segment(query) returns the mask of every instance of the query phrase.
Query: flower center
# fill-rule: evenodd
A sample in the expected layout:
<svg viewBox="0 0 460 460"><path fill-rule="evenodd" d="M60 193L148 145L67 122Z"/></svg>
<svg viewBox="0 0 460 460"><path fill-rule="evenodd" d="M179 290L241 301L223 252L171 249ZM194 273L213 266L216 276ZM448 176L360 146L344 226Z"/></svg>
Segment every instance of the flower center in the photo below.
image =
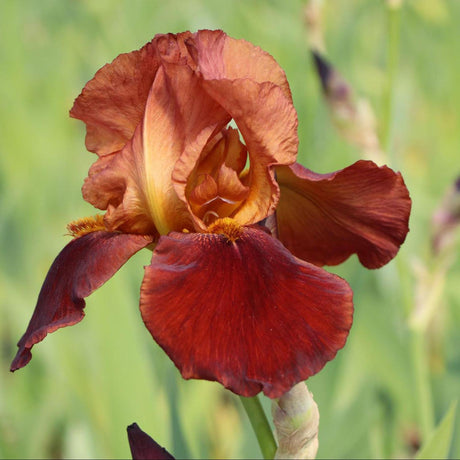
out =
<svg viewBox="0 0 460 460"><path fill-rule="evenodd" d="M244 180L244 169L246 165L247 155L246 147L240 142L237 130L230 128L224 130L211 140L204 150L196 167L188 180L186 191L187 198L193 213L203 221L205 225L209 226L217 219L233 215L249 194L249 189Z"/></svg>
<svg viewBox="0 0 460 460"><path fill-rule="evenodd" d="M224 235L228 241L233 243L241 237L243 230L242 226L234 219L227 217L223 217L225 218L220 218L215 221L208 227L207 232L211 233Z"/></svg>

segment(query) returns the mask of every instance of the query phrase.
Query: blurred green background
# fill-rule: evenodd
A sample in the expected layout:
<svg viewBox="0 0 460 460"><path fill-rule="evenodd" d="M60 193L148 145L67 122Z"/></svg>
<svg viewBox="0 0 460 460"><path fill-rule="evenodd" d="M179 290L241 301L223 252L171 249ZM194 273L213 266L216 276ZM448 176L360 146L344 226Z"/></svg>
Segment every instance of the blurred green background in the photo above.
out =
<svg viewBox="0 0 460 460"><path fill-rule="evenodd" d="M333 126L308 52L302 0L117 1L111 0L0 0L0 307L3 315L0 325L0 458L129 458L126 426L135 421L176 457L258 458L261 454L238 398L215 383L184 380L144 327L138 309L139 287L151 253L142 250L111 280L87 300L86 319L75 327L59 330L34 348L34 358L28 366L12 375L8 370L19 338L24 333L46 272L57 253L67 242L65 226L71 220L94 214L94 209L81 198L80 187L95 156L84 149L84 124L67 116L74 99L98 69L121 53L137 49L159 33L219 27L233 37L247 39L271 53L286 71L299 117L300 161L318 173L341 169L360 158L359 150L342 139ZM460 121L460 1L406 0L393 18L387 2L378 0L323 0L323 26L327 55L359 95L368 99L379 123L389 112L389 159L392 168L402 171L413 200L411 231L397 259L379 271L367 271L354 258L331 270L348 279L355 292L355 321L346 347L319 374L307 381L321 412L319 458L409 458L424 438L423 415L428 409L428 424L437 424L460 393L460 265L458 260L449 268L433 325L421 341L422 353L414 354L414 340L407 321L421 283L416 267L433 270L434 263L430 253L430 220L446 189L459 175ZM450 457L460 458L460 425L457 421ZM419 356L421 368L414 365L414 356ZM389 71L389 59L398 65ZM271 403L263 397L267 411Z"/></svg>

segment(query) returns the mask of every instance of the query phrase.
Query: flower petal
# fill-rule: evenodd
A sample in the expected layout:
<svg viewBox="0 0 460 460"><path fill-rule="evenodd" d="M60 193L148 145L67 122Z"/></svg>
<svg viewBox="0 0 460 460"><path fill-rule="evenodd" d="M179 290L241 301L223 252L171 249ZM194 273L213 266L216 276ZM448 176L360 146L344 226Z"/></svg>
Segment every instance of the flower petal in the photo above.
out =
<svg viewBox="0 0 460 460"><path fill-rule="evenodd" d="M163 234L173 230L181 230L185 227L193 228L185 202L177 196L172 179L174 166L186 147L192 145L201 151L210 137L217 133L230 121L230 117L223 108L206 93L201 86L200 79L188 64L191 59L183 42L191 34L185 33L177 35L157 35L153 41L160 64L143 108L144 111L142 121L134 133L134 138L122 151L124 158L114 160L107 171L116 183L126 181L126 188L117 187L118 193L114 195L110 189L110 198L106 198L105 183L96 178L85 183L85 198L92 203L96 203L95 196L104 196L104 202L114 203L114 208L107 216L108 222L113 215L121 216L121 220L114 219L122 226L127 221L134 222L137 214L149 215L152 223L159 232ZM102 169L96 165L97 171Z"/></svg>
<svg viewBox="0 0 460 460"><path fill-rule="evenodd" d="M260 48L245 40L231 38L220 30L200 30L195 34L193 42L186 41L188 47L197 64L198 70L203 73L207 80L216 79L227 79L231 80L244 79L249 79L258 83L270 82L281 88L285 96L292 100L290 88L284 71L270 54Z"/></svg>
<svg viewBox="0 0 460 460"><path fill-rule="evenodd" d="M201 31L185 42L195 62L197 71L203 78L202 87L235 121L243 137L248 150L250 161L250 170L247 184L250 189L249 196L232 216L244 225L256 223L264 218L274 210L279 196L278 185L274 179L273 166L294 163L298 146L297 129L297 116L284 72L269 54L243 40L234 40L219 31ZM206 138L203 134L201 144L191 145L185 150L174 169L173 177L178 195L185 201L184 195L185 185L203 149L203 144L209 140L209 133Z"/></svg>
<svg viewBox="0 0 460 460"><path fill-rule="evenodd" d="M82 189L84 199L99 209L106 210L104 220L107 228L111 231L120 231L125 233L159 235L154 223L154 218L146 191L146 174L144 163L142 141L142 130L139 126L132 140L119 152L99 158L91 167Z"/></svg>
<svg viewBox="0 0 460 460"><path fill-rule="evenodd" d="M340 278L292 256L280 243L260 228L243 227L240 235L233 244L225 235L172 233L161 238L153 254L151 265L147 267L141 289L141 312L145 323L154 338L172 359L185 378L196 378L218 381L235 393L245 396L252 396L262 391L269 397L278 397L294 385L319 371L345 343L352 320L352 292L347 283Z"/></svg>
<svg viewBox="0 0 460 460"><path fill-rule="evenodd" d="M82 320L84 316L85 298L114 275L118 270L132 255L152 242L151 238L138 235L134 235L97 231L73 240L62 250L53 263L48 273L40 292L35 310L25 333L17 345L19 349L16 356L11 365L11 372L23 367L30 361L32 356L30 350L35 344L43 340L47 334L53 332L59 328L75 324Z"/></svg>
<svg viewBox="0 0 460 460"><path fill-rule="evenodd" d="M335 265L340 263L356 252L361 263L368 268L378 268L389 262L397 253L407 234L411 203L408 191L400 174L385 166L379 167L371 161L361 160L342 170L328 174L317 174L298 164L277 168L277 177L281 190L281 197L277 209L278 237L287 248L298 257L318 265Z"/></svg>
<svg viewBox="0 0 460 460"><path fill-rule="evenodd" d="M87 149L100 155L105 155L120 150L131 138L136 128L142 119L147 98L151 86L159 66L159 61L153 41L139 50L119 55L113 62L102 67L85 86L82 92L76 99L70 112L70 116L81 120L87 124L86 145Z"/></svg>
<svg viewBox="0 0 460 460"><path fill-rule="evenodd" d="M127 427L127 430L131 453L133 460L174 460L174 457L169 452L154 441L151 437L141 430L137 424L135 423Z"/></svg>

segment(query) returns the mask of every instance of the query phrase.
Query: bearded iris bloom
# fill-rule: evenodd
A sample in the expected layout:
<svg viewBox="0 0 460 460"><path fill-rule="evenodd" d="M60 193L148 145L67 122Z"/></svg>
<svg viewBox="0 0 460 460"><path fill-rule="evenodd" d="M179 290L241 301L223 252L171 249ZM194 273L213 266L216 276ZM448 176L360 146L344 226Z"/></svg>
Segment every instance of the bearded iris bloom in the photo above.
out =
<svg viewBox="0 0 460 460"><path fill-rule="evenodd" d="M101 68L78 96L69 114L87 124L86 149L99 155L83 185L83 198L105 213L99 217L83 219L68 225L73 239L53 262L39 296L36 308L11 367L14 371L30 362L32 346L57 329L74 324L83 319L84 298L108 280L130 257L142 248L153 249L151 264L146 267L140 293L140 311L146 327L185 377L218 381L237 394L250 397L262 391L271 398L278 397L294 385L319 371L344 345L353 319L352 291L347 282L320 267L340 263L355 253L366 268L378 268L393 259L407 235L411 202L401 174L364 160L331 174L317 174L296 163L298 145L296 113L284 71L269 54L243 40L234 40L221 31L204 30L194 33L158 35L140 50L118 56L113 62Z"/></svg>

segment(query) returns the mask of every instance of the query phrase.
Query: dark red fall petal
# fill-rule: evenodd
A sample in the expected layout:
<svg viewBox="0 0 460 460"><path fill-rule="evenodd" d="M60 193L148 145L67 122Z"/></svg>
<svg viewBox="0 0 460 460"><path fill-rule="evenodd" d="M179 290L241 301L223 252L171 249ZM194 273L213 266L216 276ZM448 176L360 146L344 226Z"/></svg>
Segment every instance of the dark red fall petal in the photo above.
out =
<svg viewBox="0 0 460 460"><path fill-rule="evenodd" d="M153 255L151 265L147 266L141 290L141 312L145 323L154 338L171 358L186 379L194 378L218 381L235 393L245 396L252 396L262 391L269 397L279 397L297 383L316 373L343 347L352 323L352 292L345 280L294 257L277 241L260 228L243 227L240 237L232 244L225 235L172 233L161 237Z"/></svg>
<svg viewBox="0 0 460 460"><path fill-rule="evenodd" d="M73 240L62 250L53 263L48 273L40 292L35 310L25 333L18 343L19 350L11 365L11 372L23 367L30 361L32 356L30 349L37 343L43 340L47 334L53 332L59 328L75 324L82 320L84 316L85 298L111 278L126 261L138 251L151 243L153 239L139 235L134 235L97 231Z"/></svg>
<svg viewBox="0 0 460 460"><path fill-rule="evenodd" d="M356 252L361 263L368 268L378 268L389 262L397 253L409 230L408 226L411 204L409 193L400 174L385 166L380 167L370 161L361 160L342 170L328 174L317 174L298 164L287 167L276 168L277 178L282 192L277 210L278 237L287 248L298 257L318 265L337 265Z"/></svg>
<svg viewBox="0 0 460 460"><path fill-rule="evenodd" d="M151 437L141 430L137 424L135 423L127 427L128 438L133 460L173 460L174 458L169 452L154 441Z"/></svg>

